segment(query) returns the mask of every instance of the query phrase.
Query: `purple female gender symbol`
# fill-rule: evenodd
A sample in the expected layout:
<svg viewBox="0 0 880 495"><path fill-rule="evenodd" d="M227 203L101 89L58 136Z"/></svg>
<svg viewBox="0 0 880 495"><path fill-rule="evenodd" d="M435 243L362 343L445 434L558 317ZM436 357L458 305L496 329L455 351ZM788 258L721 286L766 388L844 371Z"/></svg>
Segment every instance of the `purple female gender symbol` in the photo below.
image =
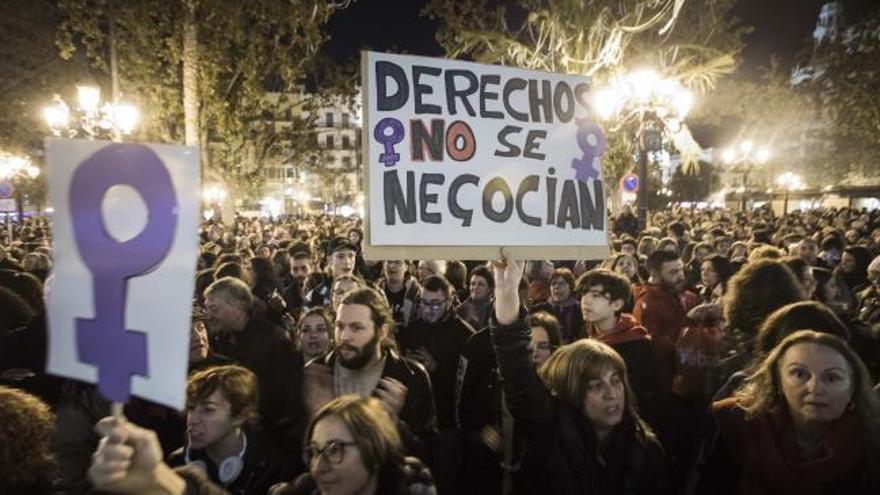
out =
<svg viewBox="0 0 880 495"><path fill-rule="evenodd" d="M582 153L582 158L572 158L572 166L576 171L576 178L578 181L585 182L590 179L598 179L600 170L597 166L598 158L607 150L607 142L601 129L595 122L585 118L586 119L576 119L576 123L578 127L576 137L578 145Z"/></svg>
<svg viewBox="0 0 880 495"><path fill-rule="evenodd" d="M80 361L98 366L98 388L104 397L115 402L126 402L130 393L130 375L148 376L146 337L143 333L125 329L125 313L127 280L150 271L160 264L171 249L178 217L176 195L169 172L159 157L148 147L141 145L110 144L93 154L74 173L70 186L70 207L75 238L81 258L93 275L95 319L76 318L77 345ZM118 242L109 235L103 224L101 205L107 191L115 185L127 185L138 191L148 207L148 224L137 236L124 242Z"/></svg>
<svg viewBox="0 0 880 495"><path fill-rule="evenodd" d="M394 166L400 159L400 155L395 152L394 145L400 142L404 139L404 125L397 119L388 117L379 121L374 130L374 138L380 143L384 145L384 152L380 154L379 161L384 163L388 167ZM386 129L391 129L391 135L385 135Z"/></svg>

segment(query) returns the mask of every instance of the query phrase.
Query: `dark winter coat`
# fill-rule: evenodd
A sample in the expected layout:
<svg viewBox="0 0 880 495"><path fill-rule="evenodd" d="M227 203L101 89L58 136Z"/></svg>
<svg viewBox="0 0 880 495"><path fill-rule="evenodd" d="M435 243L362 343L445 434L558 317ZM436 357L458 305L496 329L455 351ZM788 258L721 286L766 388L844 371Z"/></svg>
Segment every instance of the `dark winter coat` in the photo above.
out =
<svg viewBox="0 0 880 495"><path fill-rule="evenodd" d="M285 475L293 474L282 469L282 460L274 456L270 456L259 432L253 429L248 429L246 433L247 437L247 448L243 457L243 464L242 469L236 479L224 486L219 479L218 466L203 450L193 449L189 451L189 462L202 461L207 469L206 474L211 481L233 495L264 495L271 486L285 479L289 479ZM187 462L187 453L185 445L168 455L167 463L170 467L175 468L186 466L196 467Z"/></svg>
<svg viewBox="0 0 880 495"><path fill-rule="evenodd" d="M583 413L552 395L541 380L531 361L529 352L530 328L522 317L512 325L490 328L491 335L501 374L507 403L516 421L517 429L522 432L526 440L525 455L516 487L518 492L533 494L652 494L663 493L665 489L665 467L662 449L657 441L636 432L631 420L625 420L610 433L602 450L604 461L600 461L596 437L588 420Z"/></svg>
<svg viewBox="0 0 880 495"><path fill-rule="evenodd" d="M234 334L214 336L210 347L218 353L224 355L252 371L258 379L260 402L259 411L263 430L270 434L281 431L288 432L292 429L303 429L305 422L305 413L301 397L303 357L295 349L284 331L253 311L244 330Z"/></svg>
<svg viewBox="0 0 880 495"><path fill-rule="evenodd" d="M436 490L430 470L416 458L407 457L401 466L388 466L380 471L376 493L392 495L436 495ZM315 479L308 473L304 473L291 483L285 483L274 486L267 495L320 495Z"/></svg>
<svg viewBox="0 0 880 495"><path fill-rule="evenodd" d="M414 321L407 327L401 329L397 336L398 347L404 352L417 350L424 347L436 363L436 369L429 372L437 411L438 425L441 431L455 428L454 411L456 378L460 356L468 339L474 334L474 329L462 319L451 312L444 319L436 324L431 324L420 318Z"/></svg>

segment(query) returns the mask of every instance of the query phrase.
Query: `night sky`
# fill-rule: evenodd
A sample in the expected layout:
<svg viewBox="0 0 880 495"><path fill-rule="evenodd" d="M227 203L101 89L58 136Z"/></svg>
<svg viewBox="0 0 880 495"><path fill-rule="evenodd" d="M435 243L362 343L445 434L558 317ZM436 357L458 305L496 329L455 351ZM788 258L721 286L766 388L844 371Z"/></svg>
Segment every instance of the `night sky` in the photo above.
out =
<svg viewBox="0 0 880 495"><path fill-rule="evenodd" d="M336 14L330 22L331 39L324 50L336 61L355 60L362 49L442 57L443 52L434 39L436 24L419 14L426 0L356 0L349 8ZM772 55L776 55L785 70L791 68L797 54L810 46L819 11L825 0L740 0L733 12L744 24L752 26L755 30L745 38L746 44L742 74L747 77L759 73L761 68L767 66ZM861 16L876 0L843 0L845 16Z"/></svg>
<svg viewBox="0 0 880 495"><path fill-rule="evenodd" d="M441 57L445 54L433 37L438 25L419 13L427 0L356 0L349 8L336 14L330 22L331 39L324 48L325 53L338 62L358 63L360 49ZM742 63L736 77L751 79L763 73L774 56L783 71L788 72L796 65L800 54L808 54L812 43L812 34L818 19L818 14L825 0L740 0L731 13L744 24L752 27L753 31L744 38L745 44ZM717 146L729 139L723 127L696 126L692 128L695 138L705 147ZM844 16L851 19L863 16L878 0L843 0ZM686 0L685 8L696 2Z"/></svg>

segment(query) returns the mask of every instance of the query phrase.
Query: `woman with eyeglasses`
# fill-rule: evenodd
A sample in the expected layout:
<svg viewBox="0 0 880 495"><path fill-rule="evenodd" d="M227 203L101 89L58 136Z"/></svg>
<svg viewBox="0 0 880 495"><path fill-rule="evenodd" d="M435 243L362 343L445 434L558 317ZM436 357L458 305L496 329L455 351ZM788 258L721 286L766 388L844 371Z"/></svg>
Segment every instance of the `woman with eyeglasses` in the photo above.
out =
<svg viewBox="0 0 880 495"><path fill-rule="evenodd" d="M396 427L378 399L346 395L338 398L328 403L316 412L306 431L306 445L303 451L303 459L309 470L291 483L277 485L269 491L269 495L337 495L350 494L369 495L380 494L411 495L436 493L430 471L418 459L404 456L404 450Z"/></svg>

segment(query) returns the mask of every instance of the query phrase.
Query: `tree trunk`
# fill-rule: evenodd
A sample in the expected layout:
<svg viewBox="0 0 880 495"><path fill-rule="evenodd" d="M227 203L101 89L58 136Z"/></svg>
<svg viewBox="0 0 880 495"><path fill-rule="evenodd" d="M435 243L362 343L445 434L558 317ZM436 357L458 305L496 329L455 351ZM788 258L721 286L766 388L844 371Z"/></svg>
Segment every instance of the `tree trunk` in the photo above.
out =
<svg viewBox="0 0 880 495"><path fill-rule="evenodd" d="M185 145L199 148L199 103L198 80L199 51L198 44L198 28L196 20L196 8L197 0L184 0L185 14L183 32L183 103L185 126Z"/></svg>
<svg viewBox="0 0 880 495"><path fill-rule="evenodd" d="M116 32L115 13L112 2L108 2L109 38L109 61L111 88L111 102L115 107L119 102L120 97L119 90L118 67L118 61L116 45ZM122 134L119 128L114 125L112 131L113 141L122 142Z"/></svg>

